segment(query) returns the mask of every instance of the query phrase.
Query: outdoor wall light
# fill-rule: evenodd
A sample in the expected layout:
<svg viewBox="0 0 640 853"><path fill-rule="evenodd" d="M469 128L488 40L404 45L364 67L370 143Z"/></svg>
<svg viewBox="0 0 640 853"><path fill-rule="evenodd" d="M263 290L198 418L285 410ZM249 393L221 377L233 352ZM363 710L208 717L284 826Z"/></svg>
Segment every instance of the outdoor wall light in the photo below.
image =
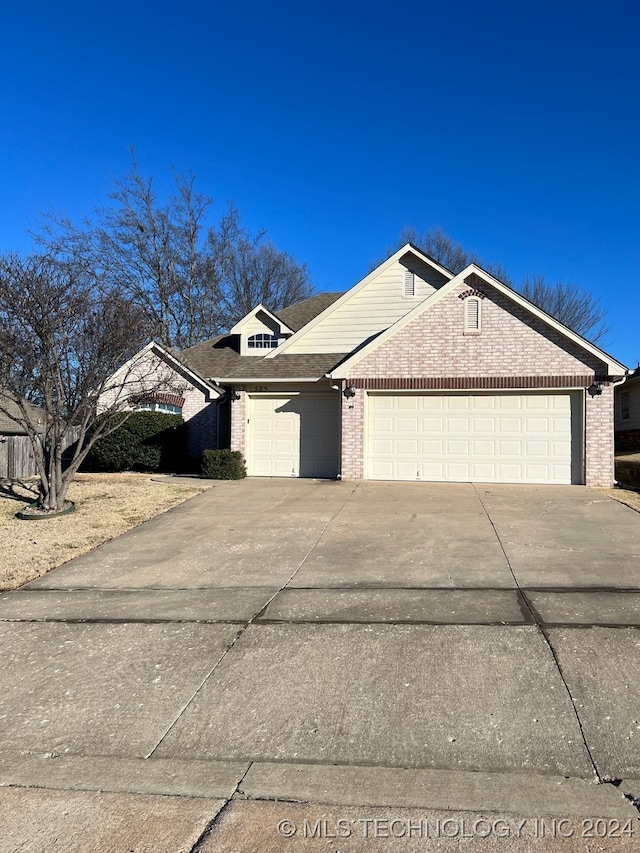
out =
<svg viewBox="0 0 640 853"><path fill-rule="evenodd" d="M240 394L235 389L230 391L229 396L230 400L233 402L240 400Z"/></svg>
<svg viewBox="0 0 640 853"><path fill-rule="evenodd" d="M601 395L603 390L603 386L602 382L595 382L587 388L587 390L590 396L593 397Z"/></svg>
<svg viewBox="0 0 640 853"><path fill-rule="evenodd" d="M354 384L344 388L342 393L346 399L353 398L356 394L356 388Z"/></svg>

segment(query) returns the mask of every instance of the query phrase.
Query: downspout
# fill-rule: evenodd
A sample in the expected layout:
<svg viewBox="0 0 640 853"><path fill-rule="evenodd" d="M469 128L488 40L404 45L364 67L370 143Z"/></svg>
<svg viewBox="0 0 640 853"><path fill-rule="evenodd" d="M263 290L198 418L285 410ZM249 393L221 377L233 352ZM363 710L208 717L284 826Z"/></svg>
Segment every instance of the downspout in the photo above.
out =
<svg viewBox="0 0 640 853"><path fill-rule="evenodd" d="M629 375L628 369L624 376L620 377L611 377L611 381L610 383L613 387L614 391L613 392L613 419L614 441L614 475L613 479L614 483L614 487L620 484L616 479L615 474L615 410L615 388L620 385L623 384Z"/></svg>

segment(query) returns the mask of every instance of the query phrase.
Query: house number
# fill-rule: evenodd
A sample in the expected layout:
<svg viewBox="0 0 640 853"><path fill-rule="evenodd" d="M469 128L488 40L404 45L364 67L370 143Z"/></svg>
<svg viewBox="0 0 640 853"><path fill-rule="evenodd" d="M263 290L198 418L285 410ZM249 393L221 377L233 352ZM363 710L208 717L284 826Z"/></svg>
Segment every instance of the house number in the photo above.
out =
<svg viewBox="0 0 640 853"><path fill-rule="evenodd" d="M256 385L254 386L253 387L253 392L266 392L267 390L267 386L263 385Z"/></svg>

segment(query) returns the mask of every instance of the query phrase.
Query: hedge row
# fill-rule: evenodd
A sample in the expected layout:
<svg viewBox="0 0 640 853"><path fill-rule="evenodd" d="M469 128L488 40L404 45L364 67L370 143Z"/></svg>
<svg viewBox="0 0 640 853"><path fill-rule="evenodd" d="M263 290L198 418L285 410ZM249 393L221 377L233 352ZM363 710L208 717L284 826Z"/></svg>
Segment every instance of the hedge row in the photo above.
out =
<svg viewBox="0 0 640 853"><path fill-rule="evenodd" d="M131 414L118 429L97 441L92 449L85 466L89 470L104 472L137 471L174 471L184 469L186 462L186 429L181 415L149 411L142 411Z"/></svg>

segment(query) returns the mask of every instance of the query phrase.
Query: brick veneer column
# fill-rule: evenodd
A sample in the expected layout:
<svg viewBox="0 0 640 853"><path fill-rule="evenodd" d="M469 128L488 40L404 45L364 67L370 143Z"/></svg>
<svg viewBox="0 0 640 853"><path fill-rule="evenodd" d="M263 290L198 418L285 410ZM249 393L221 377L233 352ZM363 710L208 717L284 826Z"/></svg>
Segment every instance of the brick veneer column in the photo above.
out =
<svg viewBox="0 0 640 853"><path fill-rule="evenodd" d="M585 482L587 486L609 488L614 484L614 394L612 385L604 385L601 395L591 397L587 392L586 397L585 456Z"/></svg>
<svg viewBox="0 0 640 853"><path fill-rule="evenodd" d="M231 425L230 446L231 450L240 451L246 459L246 415L247 411L246 398L247 396L245 391L238 391L239 399L231 402Z"/></svg>
<svg viewBox="0 0 640 853"><path fill-rule="evenodd" d="M341 396L342 404L342 480L358 480L364 477L364 418L365 390L358 389L354 398L347 399Z"/></svg>

